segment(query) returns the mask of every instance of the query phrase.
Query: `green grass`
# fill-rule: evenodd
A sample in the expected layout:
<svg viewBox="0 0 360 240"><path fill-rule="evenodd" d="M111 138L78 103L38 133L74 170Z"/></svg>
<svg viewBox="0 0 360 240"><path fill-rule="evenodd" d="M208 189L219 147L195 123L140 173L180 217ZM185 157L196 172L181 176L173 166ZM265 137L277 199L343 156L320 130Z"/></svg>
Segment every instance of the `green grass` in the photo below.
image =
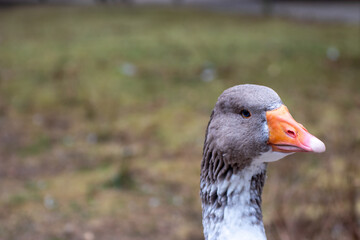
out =
<svg viewBox="0 0 360 240"><path fill-rule="evenodd" d="M198 194L200 159L205 128L212 108L219 94L225 89L237 84L248 83L267 85L277 91L296 119L326 142L328 151L322 155L296 155L269 166L269 176L264 195L264 217L269 239L351 239L360 203L355 197L355 207L350 194L358 187L360 136L359 119L360 91L360 54L358 26L335 24L305 23L269 18L256 18L204 12L186 9L148 8L55 8L34 7L0 10L0 155L0 239L81 239L87 231L93 233L97 239L113 239L115 235L128 239L202 239L201 210ZM327 57L327 52L332 46L339 50L339 58L334 62ZM216 73L210 81L203 81L201 76L206 68ZM54 208L46 208L45 199L54 199Z"/></svg>

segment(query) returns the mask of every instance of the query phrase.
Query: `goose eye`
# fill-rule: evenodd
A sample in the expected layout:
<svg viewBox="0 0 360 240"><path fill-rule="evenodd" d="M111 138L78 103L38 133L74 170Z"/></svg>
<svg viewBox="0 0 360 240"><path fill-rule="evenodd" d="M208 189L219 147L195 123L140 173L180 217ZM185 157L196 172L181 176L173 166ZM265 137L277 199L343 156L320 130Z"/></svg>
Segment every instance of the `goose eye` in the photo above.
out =
<svg viewBox="0 0 360 240"><path fill-rule="evenodd" d="M240 111L241 116L244 118L250 118L251 116L251 114L248 110L244 109Z"/></svg>

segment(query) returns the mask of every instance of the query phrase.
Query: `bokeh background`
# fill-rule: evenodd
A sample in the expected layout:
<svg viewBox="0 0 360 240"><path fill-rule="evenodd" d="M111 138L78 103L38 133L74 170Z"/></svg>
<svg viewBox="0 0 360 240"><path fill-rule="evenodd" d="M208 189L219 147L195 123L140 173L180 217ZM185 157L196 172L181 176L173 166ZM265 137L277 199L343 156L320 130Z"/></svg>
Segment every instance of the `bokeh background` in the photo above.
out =
<svg viewBox="0 0 360 240"><path fill-rule="evenodd" d="M323 154L296 154L268 166L268 176L263 195L264 222L269 240L359 240L360 186L360 27L356 1L306 2L280 1L194 2L184 1L154 2L80 1L36 1L2 1L0 9L0 240L9 240L117 239L124 240L156 239L189 240L203 239L199 193L199 175L205 129L213 106L223 90L236 84L251 83L266 85L277 91L295 118L326 143L327 151Z"/></svg>

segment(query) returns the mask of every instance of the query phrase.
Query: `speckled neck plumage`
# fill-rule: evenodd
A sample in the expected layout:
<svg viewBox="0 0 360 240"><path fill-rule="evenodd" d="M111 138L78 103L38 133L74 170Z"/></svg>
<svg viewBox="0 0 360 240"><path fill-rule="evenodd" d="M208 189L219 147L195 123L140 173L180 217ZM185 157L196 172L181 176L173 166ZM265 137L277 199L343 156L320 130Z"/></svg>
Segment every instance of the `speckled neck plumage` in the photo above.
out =
<svg viewBox="0 0 360 240"><path fill-rule="evenodd" d="M253 161L240 166L229 164L229 162L223 154L211 148L211 142L205 142L204 152L201 169L201 188L200 193L202 202L204 234L206 240L233 240L237 239L246 240L266 240L265 232L262 220L261 203L261 195L265 180L266 174L266 163L258 161Z"/></svg>

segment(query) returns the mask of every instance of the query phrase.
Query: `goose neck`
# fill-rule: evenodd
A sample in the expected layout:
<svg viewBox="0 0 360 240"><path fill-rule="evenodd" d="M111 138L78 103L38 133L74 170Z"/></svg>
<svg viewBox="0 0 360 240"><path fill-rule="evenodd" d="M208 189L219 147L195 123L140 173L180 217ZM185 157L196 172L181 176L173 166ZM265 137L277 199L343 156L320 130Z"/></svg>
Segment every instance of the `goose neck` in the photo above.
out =
<svg viewBox="0 0 360 240"><path fill-rule="evenodd" d="M223 165L228 167L226 177L217 179L213 181L205 177L201 177L201 193L203 213L203 221L205 240L266 240L265 232L262 220L261 201L261 196L266 176L266 163L253 161L249 166L241 170L235 171L229 166Z"/></svg>

